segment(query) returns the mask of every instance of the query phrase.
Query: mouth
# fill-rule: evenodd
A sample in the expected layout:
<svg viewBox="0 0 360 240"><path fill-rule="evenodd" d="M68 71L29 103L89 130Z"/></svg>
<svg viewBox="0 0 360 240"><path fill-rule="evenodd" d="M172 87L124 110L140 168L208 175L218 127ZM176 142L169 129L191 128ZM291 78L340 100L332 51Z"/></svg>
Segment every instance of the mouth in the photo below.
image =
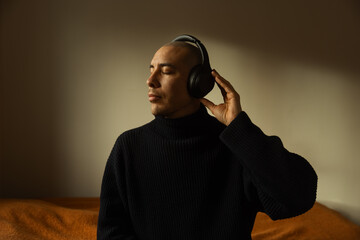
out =
<svg viewBox="0 0 360 240"><path fill-rule="evenodd" d="M151 93L149 93L148 96L150 102L154 102L158 101L161 97L158 95Z"/></svg>

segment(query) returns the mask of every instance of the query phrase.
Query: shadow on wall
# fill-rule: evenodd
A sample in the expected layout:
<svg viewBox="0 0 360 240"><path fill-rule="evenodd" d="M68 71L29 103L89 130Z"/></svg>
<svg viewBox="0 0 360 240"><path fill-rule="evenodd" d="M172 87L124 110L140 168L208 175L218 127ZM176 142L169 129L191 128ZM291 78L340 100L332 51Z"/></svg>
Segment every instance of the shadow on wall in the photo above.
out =
<svg viewBox="0 0 360 240"><path fill-rule="evenodd" d="M55 195L58 189L57 174L57 161L61 161L57 155L56 110L55 105L56 96L55 83L58 79L56 75L56 55L53 43L51 13L45 0L40 6L23 0L21 4L11 3L9 1L1 6L1 63L1 76L0 105L1 109L0 128L0 197L30 197L51 196Z"/></svg>
<svg viewBox="0 0 360 240"><path fill-rule="evenodd" d="M206 12L202 2L169 2L155 1L138 3L134 2L124 5L119 2L114 3L111 9L107 6L94 3L93 10L88 12L88 22L92 24L103 33L113 35L117 33L120 39L126 39L134 37L140 44L162 36L164 40L171 39L178 34L187 33L199 34L218 41L253 49L259 52L292 60L296 62L319 65L326 68L354 74L360 74L359 62L360 48L359 44L360 40L360 16L359 12L360 6L359 2L355 0L340 1L332 0L328 1L324 0L310 2L277 0L259 3L255 1L230 1L226 2L210 1L206 4ZM199 16L196 19L186 16ZM179 13L187 13L185 17ZM92 18L96 14L96 19Z"/></svg>

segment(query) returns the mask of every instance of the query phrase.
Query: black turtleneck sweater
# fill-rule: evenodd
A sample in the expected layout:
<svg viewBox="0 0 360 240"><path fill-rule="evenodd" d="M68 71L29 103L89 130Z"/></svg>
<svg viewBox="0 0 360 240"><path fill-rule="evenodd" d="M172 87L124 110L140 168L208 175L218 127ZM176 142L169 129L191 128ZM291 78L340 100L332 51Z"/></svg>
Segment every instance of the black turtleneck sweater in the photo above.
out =
<svg viewBox="0 0 360 240"><path fill-rule="evenodd" d="M112 239L143 240L230 240L251 239L251 233L257 211L263 211L273 219L292 217L303 213L312 207L316 199L317 176L310 164L300 156L289 152L284 148L280 139L275 136L267 136L256 126L252 123L244 111L227 127L208 114L203 105L200 110L194 114L180 119L167 119L160 117L141 127L124 132L117 140L107 162L103 179L100 200L100 209L98 223L98 240Z"/></svg>

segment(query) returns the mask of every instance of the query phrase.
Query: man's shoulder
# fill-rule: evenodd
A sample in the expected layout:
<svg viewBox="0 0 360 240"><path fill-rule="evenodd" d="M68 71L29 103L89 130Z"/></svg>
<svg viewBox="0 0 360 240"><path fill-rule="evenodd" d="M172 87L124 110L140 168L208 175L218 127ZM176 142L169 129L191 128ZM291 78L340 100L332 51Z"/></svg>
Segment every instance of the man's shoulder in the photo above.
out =
<svg viewBox="0 0 360 240"><path fill-rule="evenodd" d="M129 138L133 138L142 137L144 133L148 131L150 126L152 123L152 121L149 122L141 126L130 129L125 131L119 135L118 140L119 141L121 141Z"/></svg>

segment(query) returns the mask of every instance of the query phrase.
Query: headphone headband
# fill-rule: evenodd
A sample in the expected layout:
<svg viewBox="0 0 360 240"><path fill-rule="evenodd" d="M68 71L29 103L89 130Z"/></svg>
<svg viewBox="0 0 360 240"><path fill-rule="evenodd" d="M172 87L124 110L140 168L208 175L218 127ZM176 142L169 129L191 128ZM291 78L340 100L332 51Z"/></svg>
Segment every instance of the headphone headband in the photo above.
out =
<svg viewBox="0 0 360 240"><path fill-rule="evenodd" d="M196 45L200 52L202 57L202 65L205 65L207 68L206 64L207 65L210 67L208 54L205 47L201 42L200 40L199 40L195 37L187 34L183 34L175 38L172 42L179 41L186 41L194 43Z"/></svg>

